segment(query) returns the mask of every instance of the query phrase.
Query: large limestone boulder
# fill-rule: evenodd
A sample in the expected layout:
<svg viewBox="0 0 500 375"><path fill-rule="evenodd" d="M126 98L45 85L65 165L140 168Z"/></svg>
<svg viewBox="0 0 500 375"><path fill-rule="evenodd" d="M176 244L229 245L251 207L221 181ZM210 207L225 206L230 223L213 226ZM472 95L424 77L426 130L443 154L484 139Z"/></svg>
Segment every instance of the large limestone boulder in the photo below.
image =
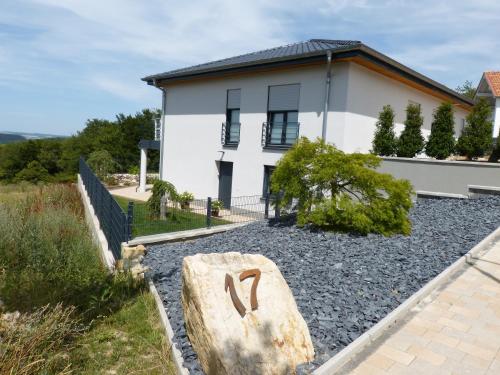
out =
<svg viewBox="0 0 500 375"><path fill-rule="evenodd" d="M206 374L293 374L297 365L311 361L314 357L314 351L307 325L298 310L291 291L276 265L264 256L231 252L219 254L200 254L184 257L182 277L183 281L182 300L184 315L188 336ZM252 286L254 290L252 299Z"/></svg>

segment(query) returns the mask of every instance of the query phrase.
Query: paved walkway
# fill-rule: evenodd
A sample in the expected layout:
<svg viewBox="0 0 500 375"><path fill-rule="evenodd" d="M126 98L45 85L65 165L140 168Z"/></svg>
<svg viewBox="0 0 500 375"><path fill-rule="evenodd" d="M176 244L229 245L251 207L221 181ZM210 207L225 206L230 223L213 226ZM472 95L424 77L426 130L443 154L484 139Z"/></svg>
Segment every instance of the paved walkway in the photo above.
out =
<svg viewBox="0 0 500 375"><path fill-rule="evenodd" d="M152 186L153 185L146 185L146 192L142 193L137 191L136 192L137 186L131 186L119 188L111 189L110 192L113 196L114 195L134 200L141 201L147 201L152 194L151 190Z"/></svg>
<svg viewBox="0 0 500 375"><path fill-rule="evenodd" d="M454 374L481 374L496 375L500 374L500 242L497 243L468 266L456 277L440 290L435 292L415 308L406 321L388 332L368 354L362 354L362 359L343 372L356 375L367 374L437 374L441 375Z"/></svg>

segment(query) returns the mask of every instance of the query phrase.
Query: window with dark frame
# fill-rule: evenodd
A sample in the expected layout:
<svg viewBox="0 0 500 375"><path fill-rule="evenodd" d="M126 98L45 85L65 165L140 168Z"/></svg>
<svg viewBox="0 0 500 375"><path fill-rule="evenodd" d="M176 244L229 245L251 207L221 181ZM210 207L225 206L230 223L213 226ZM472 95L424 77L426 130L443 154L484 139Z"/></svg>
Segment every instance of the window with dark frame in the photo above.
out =
<svg viewBox="0 0 500 375"><path fill-rule="evenodd" d="M241 126L240 121L240 103L241 89L228 89L227 92L227 101L226 116L226 120L224 128L223 141L224 145L238 145L240 140L240 130Z"/></svg>
<svg viewBox="0 0 500 375"><path fill-rule="evenodd" d="M275 166L264 165L264 170L263 189L263 191L262 196L265 197L269 194L271 193L270 188L270 186L271 176L275 168Z"/></svg>
<svg viewBox="0 0 500 375"><path fill-rule="evenodd" d="M296 142L299 133L298 110L299 102L300 84L287 84L289 85L269 86L268 99L268 113L266 127L266 131L265 146L291 147Z"/></svg>

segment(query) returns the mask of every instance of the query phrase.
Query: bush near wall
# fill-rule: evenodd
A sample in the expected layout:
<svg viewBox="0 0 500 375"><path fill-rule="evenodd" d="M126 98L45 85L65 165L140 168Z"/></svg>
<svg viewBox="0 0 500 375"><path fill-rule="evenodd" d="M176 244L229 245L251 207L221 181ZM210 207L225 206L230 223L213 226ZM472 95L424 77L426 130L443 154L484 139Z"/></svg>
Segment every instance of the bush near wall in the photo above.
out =
<svg viewBox="0 0 500 375"><path fill-rule="evenodd" d="M365 234L372 232L390 235L398 233L409 234L412 228L407 214L412 205L411 196L413 191L409 182L405 180L398 180L387 174L380 173L375 170L382 160L374 155L360 154L347 154L319 139L313 142L303 137L279 160L271 178L272 192L283 192L283 197L278 203L283 209L293 203L294 198L298 200L297 224L302 225L311 224L326 229Z"/></svg>

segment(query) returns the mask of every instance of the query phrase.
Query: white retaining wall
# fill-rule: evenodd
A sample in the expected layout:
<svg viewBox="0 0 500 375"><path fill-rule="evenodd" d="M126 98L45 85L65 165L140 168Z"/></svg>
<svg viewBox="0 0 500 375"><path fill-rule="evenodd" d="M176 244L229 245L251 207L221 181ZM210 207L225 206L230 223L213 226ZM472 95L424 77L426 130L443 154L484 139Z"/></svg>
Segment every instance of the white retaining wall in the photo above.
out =
<svg viewBox="0 0 500 375"><path fill-rule="evenodd" d="M388 157L384 157L379 171L392 174L395 178L403 178L409 180L416 191L421 191L469 195L468 185L475 185L495 187L500 187L500 163L495 163L477 162L447 161L428 159L417 159Z"/></svg>

